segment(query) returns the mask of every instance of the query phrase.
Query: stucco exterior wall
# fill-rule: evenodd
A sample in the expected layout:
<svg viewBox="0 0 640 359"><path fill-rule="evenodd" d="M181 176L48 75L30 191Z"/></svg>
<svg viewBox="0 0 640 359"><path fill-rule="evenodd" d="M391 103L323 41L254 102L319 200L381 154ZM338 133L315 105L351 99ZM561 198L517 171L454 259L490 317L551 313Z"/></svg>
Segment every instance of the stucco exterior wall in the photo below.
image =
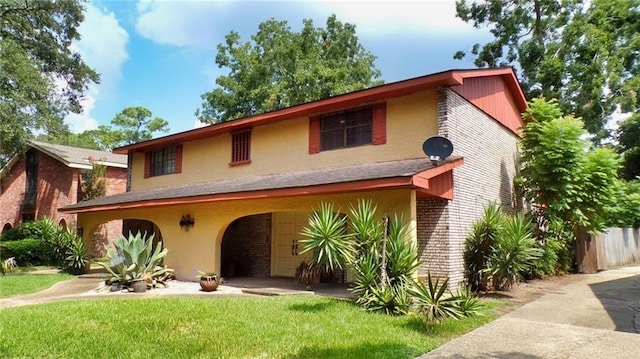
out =
<svg viewBox="0 0 640 359"><path fill-rule="evenodd" d="M448 272L451 285L455 286L462 281L464 268L463 257L464 241L474 221L482 216L485 207L490 201L495 201L508 211L512 211L515 204L513 181L516 174L516 165L518 150L518 136L474 106L452 90L445 88L439 93L439 134L448 138L454 145L453 156L464 156L464 165L454 170L454 199L448 203L445 209L448 220L448 247L440 246L440 256L448 257Z"/></svg>
<svg viewBox="0 0 640 359"><path fill-rule="evenodd" d="M242 177L357 164L423 157L422 144L427 137L437 134L437 93L433 91L424 91L411 95L387 100L386 144L364 146L309 154L309 118L304 117L256 127L252 130L251 141L251 163L235 166L228 166L231 159L231 134L225 134L202 140L183 143L182 173L144 178L144 153L133 153L131 187L132 191L189 183L194 183Z"/></svg>
<svg viewBox="0 0 640 359"><path fill-rule="evenodd" d="M304 196L281 198L268 198L257 200L244 200L158 207L152 210L144 209L137 209L82 213L78 214L79 225L83 228L85 242L91 241L90 234L100 224L113 219L145 219L155 223L162 235L164 245L169 251L164 263L174 269L177 279L187 281L194 281L199 271L208 271L221 272L221 243L228 226L235 220L242 217L258 214L267 214L279 211L291 211L310 212L322 202L333 202L338 210L347 211L350 204L355 204L359 198L370 199L377 204L380 214L403 214L406 219L411 220L411 237L415 242L415 191L406 189L371 192L356 192L344 194ZM189 213L194 219L195 225L187 231L179 226L180 217Z"/></svg>

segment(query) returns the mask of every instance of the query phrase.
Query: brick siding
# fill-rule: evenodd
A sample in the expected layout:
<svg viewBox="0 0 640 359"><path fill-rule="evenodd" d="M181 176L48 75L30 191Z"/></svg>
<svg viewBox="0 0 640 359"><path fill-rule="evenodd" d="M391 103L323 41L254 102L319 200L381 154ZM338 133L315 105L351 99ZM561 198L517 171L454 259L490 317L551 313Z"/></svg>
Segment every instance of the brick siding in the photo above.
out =
<svg viewBox="0 0 640 359"><path fill-rule="evenodd" d="M495 201L508 211L512 211L514 207L513 181L516 172L517 148L517 136L452 90L444 87L438 94L438 124L439 134L448 138L454 145L453 156L464 156L464 164L454 170L454 199L448 203L430 200L419 201L417 205L418 215L418 242L424 264L419 272L424 275L428 269L440 276L447 275L453 288L463 281L464 264L463 259L464 241L474 221L480 218L485 207L490 201Z"/></svg>
<svg viewBox="0 0 640 359"><path fill-rule="evenodd" d="M222 271L221 275L228 278L232 276L246 276L265 277L270 276L271 270L270 266L271 258L271 235L272 218L271 213L241 217L230 224L223 237L221 257L222 267Z"/></svg>
<svg viewBox="0 0 640 359"><path fill-rule="evenodd" d="M75 229L77 224L77 215L62 213L56 209L63 206L76 203L78 198L81 174L82 169L72 168L67 166L61 162L41 152L36 151L37 161L37 196L35 209L30 211L35 213L35 219L51 218L56 224L64 223L68 229ZM0 195L0 225L4 228L7 224L14 228L21 224L23 211L22 206L25 193L26 177L24 159L19 159L8 172L7 176L2 179L2 191ZM122 220L116 220L104 224L95 232L94 241L88 246L92 256L104 256L104 245L113 241L122 231ZM127 178L127 168L121 168L107 167L107 176L106 195L124 192L126 188Z"/></svg>

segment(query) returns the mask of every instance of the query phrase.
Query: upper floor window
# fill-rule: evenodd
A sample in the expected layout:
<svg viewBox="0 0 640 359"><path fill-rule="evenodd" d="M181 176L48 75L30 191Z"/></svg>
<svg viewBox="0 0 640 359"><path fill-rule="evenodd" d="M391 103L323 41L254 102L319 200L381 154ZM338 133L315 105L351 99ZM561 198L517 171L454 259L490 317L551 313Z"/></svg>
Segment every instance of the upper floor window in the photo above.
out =
<svg viewBox="0 0 640 359"><path fill-rule="evenodd" d="M317 153L321 151L361 146L370 144L377 145L386 143L386 103L381 103L375 105L346 110L323 115L310 117L309 148L309 153Z"/></svg>
<svg viewBox="0 0 640 359"><path fill-rule="evenodd" d="M164 175L168 174L179 173L181 172L182 155L182 145L175 145L149 151L145 154L145 177L151 177Z"/></svg>
<svg viewBox="0 0 640 359"><path fill-rule="evenodd" d="M232 133L232 148L231 165L247 163L251 161L250 155L251 143L251 130L244 130L244 131Z"/></svg>
<svg viewBox="0 0 640 359"><path fill-rule="evenodd" d="M372 143L372 133L373 111L372 107L366 107L364 108L354 109L321 116L321 150L328 150L366 145Z"/></svg>

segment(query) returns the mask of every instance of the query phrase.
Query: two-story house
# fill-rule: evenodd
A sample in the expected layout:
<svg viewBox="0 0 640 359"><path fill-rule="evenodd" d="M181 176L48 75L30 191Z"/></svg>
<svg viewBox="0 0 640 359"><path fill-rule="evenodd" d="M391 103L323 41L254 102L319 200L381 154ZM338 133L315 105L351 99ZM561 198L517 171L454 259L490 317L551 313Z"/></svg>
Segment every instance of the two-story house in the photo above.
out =
<svg viewBox="0 0 640 359"><path fill-rule="evenodd" d="M480 217L487 202L496 201L509 209L514 205L513 181L516 169L518 130L523 125L521 115L528 105L512 68L445 71L200 128L122 147L115 151L129 155L132 191L64 207L63 212L78 213L78 222L88 233L105 221L115 219L141 219L153 222L169 252L165 263L174 268L178 279L192 280L199 270L255 276L293 276L295 267L305 258L296 243L310 213L322 202L332 202L344 212L359 199L371 199L383 214L402 214L411 221L411 240L416 243L424 263L420 269L421 276L428 270L457 282L463 279L463 243L473 221ZM452 157L434 164L422 151L425 140L436 135L446 137L454 146Z"/></svg>
<svg viewBox="0 0 640 359"><path fill-rule="evenodd" d="M127 175L127 156L114 153L32 141L28 143L28 147L24 156L14 156L0 171L0 223L3 233L10 229L28 221L49 217L58 225L71 229L77 226L77 214L59 212L58 208L66 205L75 204L82 195L82 186L83 176L92 169L93 163L106 165L106 196L126 191ZM91 237L91 251L94 256L104 255L104 244L122 234L122 220L114 220L95 228L92 232L83 234Z"/></svg>

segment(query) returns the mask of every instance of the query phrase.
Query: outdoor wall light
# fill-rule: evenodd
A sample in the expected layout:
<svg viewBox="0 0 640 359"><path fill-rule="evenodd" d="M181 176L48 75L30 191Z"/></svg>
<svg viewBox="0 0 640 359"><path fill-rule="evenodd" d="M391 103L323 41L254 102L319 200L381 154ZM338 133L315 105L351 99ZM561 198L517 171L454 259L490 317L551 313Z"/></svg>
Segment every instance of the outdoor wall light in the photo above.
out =
<svg viewBox="0 0 640 359"><path fill-rule="evenodd" d="M194 226L194 218L189 214L187 214L182 216L179 222L181 229L188 230L192 227Z"/></svg>

